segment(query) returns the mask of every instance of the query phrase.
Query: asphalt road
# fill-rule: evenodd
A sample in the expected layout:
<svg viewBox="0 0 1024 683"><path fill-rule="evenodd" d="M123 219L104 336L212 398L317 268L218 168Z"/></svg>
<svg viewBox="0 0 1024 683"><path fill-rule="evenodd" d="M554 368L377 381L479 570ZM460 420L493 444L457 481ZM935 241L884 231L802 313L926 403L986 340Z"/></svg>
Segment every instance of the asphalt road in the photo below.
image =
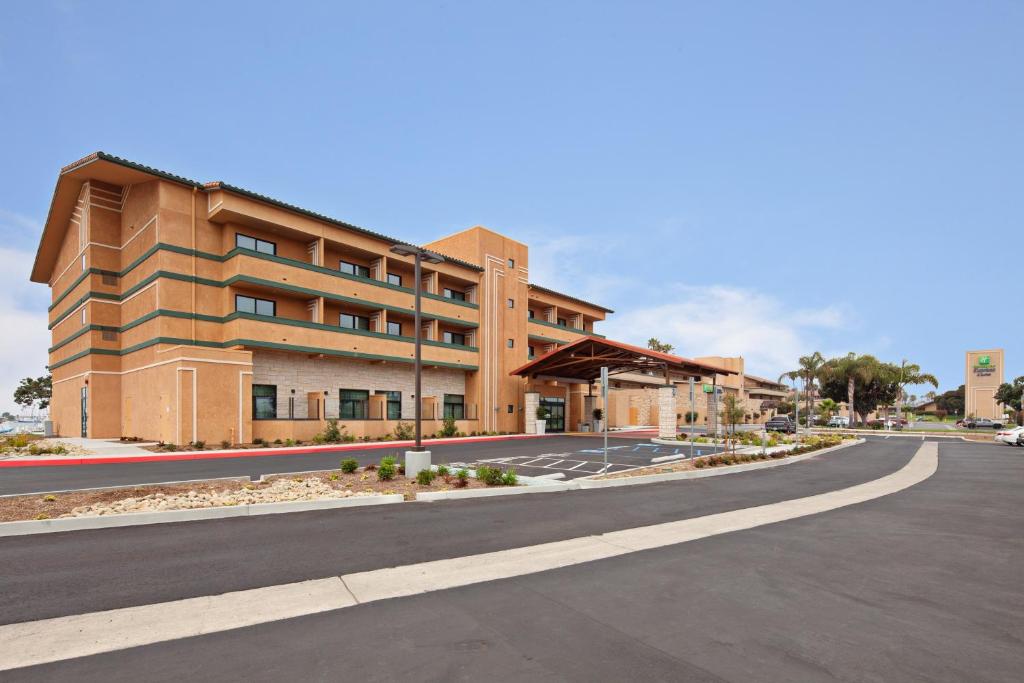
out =
<svg viewBox="0 0 1024 683"><path fill-rule="evenodd" d="M1019 532L1019 511L1024 508L1024 457L1019 449L942 440L938 473L901 493L831 512L688 543L531 575L8 672L5 680L436 680L969 680L1017 680L1024 665L1024 587L1020 580L1024 543ZM94 611L476 553L697 516L830 491L884 476L907 463L922 441L893 437L780 468L650 486L335 512L320 512L0 539L0 623Z"/></svg>
<svg viewBox="0 0 1024 683"><path fill-rule="evenodd" d="M338 468L341 459L354 458L364 465L390 455L401 461L405 448L333 451L294 455L237 457L214 459L12 468L0 468L0 495L43 492L241 476L253 476ZM570 469L583 461L597 463L603 458L594 451L601 448L603 440L597 436L584 437L559 435L538 438L430 446L433 463L472 463L477 461L505 458L525 476L562 472L566 479L597 473L601 468L588 465ZM614 437L608 440L614 454L608 459L615 465L611 471L650 464L652 457L671 454L675 450L689 452L688 445L654 447L647 438ZM523 464L545 455L558 456L530 465ZM561 467L548 465L558 459L573 461ZM704 452L712 449L706 445L698 445Z"/></svg>

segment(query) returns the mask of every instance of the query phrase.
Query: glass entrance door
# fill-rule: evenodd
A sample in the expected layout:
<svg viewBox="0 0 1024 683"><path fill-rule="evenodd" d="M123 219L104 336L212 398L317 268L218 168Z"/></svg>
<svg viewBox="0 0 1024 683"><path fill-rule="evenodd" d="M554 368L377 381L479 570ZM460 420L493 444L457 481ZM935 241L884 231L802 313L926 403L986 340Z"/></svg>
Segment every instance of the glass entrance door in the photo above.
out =
<svg viewBox="0 0 1024 683"><path fill-rule="evenodd" d="M549 433L560 432L565 432L565 398L557 398L541 397L541 405L548 411L548 417L546 423L545 431Z"/></svg>

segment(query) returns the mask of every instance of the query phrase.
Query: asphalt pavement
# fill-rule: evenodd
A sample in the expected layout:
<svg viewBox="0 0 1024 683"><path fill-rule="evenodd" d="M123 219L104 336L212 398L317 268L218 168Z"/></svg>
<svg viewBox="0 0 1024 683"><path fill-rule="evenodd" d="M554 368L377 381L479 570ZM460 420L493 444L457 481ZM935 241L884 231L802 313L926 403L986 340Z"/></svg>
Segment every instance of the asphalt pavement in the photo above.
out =
<svg viewBox="0 0 1024 683"><path fill-rule="evenodd" d="M10 680L396 680L960 680L1017 681L1024 664L1024 589L1019 579L1024 553L1018 514L1024 507L1024 458L1020 449L939 440L939 469L933 477L900 493L832 512L562 569L45 665L4 674ZM0 623L108 609L482 552L698 516L826 492L875 479L903 467L922 440L892 437L774 469L640 487L272 516L0 539L0 575L5 577Z"/></svg>

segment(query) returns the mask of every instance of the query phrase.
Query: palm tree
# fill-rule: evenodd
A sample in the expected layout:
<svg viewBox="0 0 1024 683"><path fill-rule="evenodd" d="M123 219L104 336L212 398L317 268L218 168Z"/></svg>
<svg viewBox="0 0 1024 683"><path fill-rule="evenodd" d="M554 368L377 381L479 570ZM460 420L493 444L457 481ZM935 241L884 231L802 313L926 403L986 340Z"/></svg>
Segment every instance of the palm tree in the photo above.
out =
<svg viewBox="0 0 1024 683"><path fill-rule="evenodd" d="M823 420L827 423L832 416L834 411L836 410L837 405L835 401L829 398L824 398L818 405L818 411Z"/></svg>
<svg viewBox="0 0 1024 683"><path fill-rule="evenodd" d="M824 363L819 370L820 377L827 379L845 381L847 385L848 416L850 427L856 426L855 398L855 386L858 381L866 385L878 372L881 365L877 359L869 355L858 356L851 351L847 356L832 359Z"/></svg>
<svg viewBox="0 0 1024 683"><path fill-rule="evenodd" d="M806 406L806 415L811 416L814 410L813 397L816 381L820 371L826 361L820 352L815 351L813 354L802 356L798 359L799 368L782 374L779 378L779 383L787 378L792 381L803 378L804 384ZM798 400L795 394L794 401Z"/></svg>
<svg viewBox="0 0 1024 683"><path fill-rule="evenodd" d="M900 420L901 412L900 408L904 392L904 388L909 385L930 384L938 389L938 380L934 375L926 373L922 373L919 365L910 363L905 359L903 359L900 366L900 374L898 384L898 396L896 404L896 417Z"/></svg>

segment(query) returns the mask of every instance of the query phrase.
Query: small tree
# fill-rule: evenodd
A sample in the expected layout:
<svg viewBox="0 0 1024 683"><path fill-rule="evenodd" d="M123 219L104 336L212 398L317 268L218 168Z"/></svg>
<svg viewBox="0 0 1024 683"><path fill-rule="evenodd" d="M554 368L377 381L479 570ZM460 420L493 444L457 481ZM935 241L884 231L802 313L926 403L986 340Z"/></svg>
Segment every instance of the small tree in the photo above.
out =
<svg viewBox="0 0 1024 683"><path fill-rule="evenodd" d="M736 395L732 394L727 394L723 400L722 416L729 428L731 433L735 434L735 426L744 419L745 411L740 401Z"/></svg>
<svg viewBox="0 0 1024 683"><path fill-rule="evenodd" d="M23 378L15 390L13 396L15 403L30 409L38 408L42 410L48 408L52 394L52 378L50 374L37 378Z"/></svg>
<svg viewBox="0 0 1024 683"><path fill-rule="evenodd" d="M689 411L683 414L683 418L688 425L692 424L696 422L699 414L695 411Z"/></svg>

